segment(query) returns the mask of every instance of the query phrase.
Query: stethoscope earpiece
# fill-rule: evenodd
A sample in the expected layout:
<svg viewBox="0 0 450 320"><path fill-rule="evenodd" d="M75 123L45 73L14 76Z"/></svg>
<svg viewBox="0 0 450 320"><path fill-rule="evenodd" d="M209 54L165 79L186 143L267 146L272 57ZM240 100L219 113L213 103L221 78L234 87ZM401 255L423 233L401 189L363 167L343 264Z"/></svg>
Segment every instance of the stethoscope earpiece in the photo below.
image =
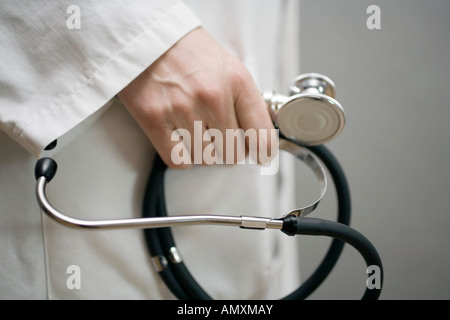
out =
<svg viewBox="0 0 450 320"><path fill-rule="evenodd" d="M305 146L313 146L323 144L330 141L338 136L343 130L345 123L345 114L343 109L339 102L335 99L335 86L331 79L323 75L315 73L309 73L298 76L294 81L290 87L290 95L289 97L273 93L264 93L263 97L268 105L272 119L282 134L287 138Z"/></svg>
<svg viewBox="0 0 450 320"><path fill-rule="evenodd" d="M41 177L45 177L46 181L49 182L52 180L56 173L57 169L57 163L51 158L45 157L47 158L42 158L38 160L35 166L35 178L38 179Z"/></svg>

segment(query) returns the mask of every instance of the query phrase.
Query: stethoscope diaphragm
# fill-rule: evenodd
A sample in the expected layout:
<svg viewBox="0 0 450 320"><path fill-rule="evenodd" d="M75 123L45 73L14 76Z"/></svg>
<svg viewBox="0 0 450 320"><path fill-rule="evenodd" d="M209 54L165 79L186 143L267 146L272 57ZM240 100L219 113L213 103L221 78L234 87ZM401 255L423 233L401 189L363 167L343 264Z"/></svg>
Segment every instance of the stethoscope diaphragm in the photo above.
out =
<svg viewBox="0 0 450 320"><path fill-rule="evenodd" d="M345 125L346 117L343 109L339 102L334 99L335 95L335 88L334 84L328 77L315 73L301 75L296 78L290 88L290 96L288 97L273 93L264 93L263 96L271 112L272 119L284 137L303 145L308 146L320 145L330 141L339 135L342 131Z"/></svg>

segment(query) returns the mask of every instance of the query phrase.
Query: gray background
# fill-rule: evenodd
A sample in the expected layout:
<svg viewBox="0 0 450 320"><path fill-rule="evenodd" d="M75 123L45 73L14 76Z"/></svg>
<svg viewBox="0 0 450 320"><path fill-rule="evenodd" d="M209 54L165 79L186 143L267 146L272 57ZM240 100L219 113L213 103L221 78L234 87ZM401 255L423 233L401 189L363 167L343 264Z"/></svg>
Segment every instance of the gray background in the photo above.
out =
<svg viewBox="0 0 450 320"><path fill-rule="evenodd" d="M385 282L381 299L450 299L450 256L448 246L450 235L449 193L450 187L449 161L450 157L450 1L438 0L357 1L353 0L302 0L301 27L301 60L302 72L320 72L332 78L336 84L337 97L346 111L348 123L341 136L328 145L340 161L348 176L353 198L353 213L352 226L367 236L378 249L384 264ZM366 278L364 261L352 247L346 246L341 258L328 280L308 299L354 299L362 296ZM302 277L306 278L317 266L329 244L329 238L301 238ZM366 13L368 5L378 5L381 9L381 30L369 30L365 24L370 14ZM320 206L315 216L332 219L336 216L332 191ZM304 172L299 168L299 179L306 183ZM308 200L300 197L299 203ZM299 195L303 192L300 182Z"/></svg>

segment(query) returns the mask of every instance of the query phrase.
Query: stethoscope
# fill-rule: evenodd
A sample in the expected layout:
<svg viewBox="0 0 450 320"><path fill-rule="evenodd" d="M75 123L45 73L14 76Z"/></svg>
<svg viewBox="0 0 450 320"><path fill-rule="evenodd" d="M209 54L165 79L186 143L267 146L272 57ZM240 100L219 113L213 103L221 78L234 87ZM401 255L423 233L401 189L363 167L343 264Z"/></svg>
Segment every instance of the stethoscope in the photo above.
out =
<svg viewBox="0 0 450 320"><path fill-rule="evenodd" d="M236 216L201 214L193 215L167 216L164 195L164 175L167 168L159 156L156 156L145 190L142 218L105 220L83 220L71 217L55 209L50 203L46 195L46 186L56 174L58 164L49 157L39 159L35 167L37 201L43 212L59 223L68 227L88 229L144 229L145 240L155 269L176 298L186 300L212 299L194 278L183 261L175 243L170 227L200 225L234 226L244 229L277 229L290 236L297 235L326 236L334 238L325 256L314 273L296 290L283 299L303 299L309 296L325 279L334 267L346 243L352 245L363 257L368 268L376 265L379 271L379 285L375 287L366 286L362 299L378 299L382 289L383 277L382 262L376 249L366 237L349 226L351 213L351 202L349 188L343 169L333 155L323 144L338 136L345 126L345 113L339 102L335 100L335 87L331 79L321 74L309 73L297 77L291 86L289 97L272 92L263 92L263 97L266 102L273 121L280 134L279 148L289 153L305 163L313 172L320 185L320 194L317 200L306 206L291 211L278 219L252 216ZM337 221L305 217L315 210L324 196L328 187L327 172L331 176L337 194L338 210Z"/></svg>

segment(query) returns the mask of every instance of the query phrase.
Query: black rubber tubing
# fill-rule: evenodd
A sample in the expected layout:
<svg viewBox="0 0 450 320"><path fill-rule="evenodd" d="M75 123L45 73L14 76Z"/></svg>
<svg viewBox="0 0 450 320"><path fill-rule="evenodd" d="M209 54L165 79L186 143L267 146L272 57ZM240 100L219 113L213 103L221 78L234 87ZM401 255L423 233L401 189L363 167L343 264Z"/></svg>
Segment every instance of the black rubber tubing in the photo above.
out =
<svg viewBox="0 0 450 320"><path fill-rule="evenodd" d="M155 159L151 173L147 183L143 201L143 217L155 217L157 211L166 211L162 208L158 208L161 204L161 192L163 195L163 188L164 174L166 167L158 155ZM161 257L167 264L165 251L160 242L160 229L144 229L144 236L146 244L152 258ZM172 293L180 300L188 300L189 298L176 279L174 273L171 271L170 266L163 266L162 270L158 271L161 278Z"/></svg>
<svg viewBox="0 0 450 320"><path fill-rule="evenodd" d="M326 167L333 182L337 198L337 214L336 221L346 225L350 225L351 219L351 198L349 186L346 176L341 165L334 155L324 145L307 148L311 151L321 160ZM331 272L335 266L343 250L345 243L338 239L333 239L323 259L314 272L303 283L299 288L283 299L289 300L300 300L305 299L310 295L321 285Z"/></svg>
<svg viewBox="0 0 450 320"><path fill-rule="evenodd" d="M167 267L158 273L161 277L174 296L181 300L211 300L211 298L194 279L183 262L179 263L175 263L167 258ZM156 155L144 195L143 208L143 217L162 217L167 216L165 203L164 182L164 174L167 167L159 156ZM145 229L144 233L147 246L152 257L168 257L170 248L176 247L170 228L160 228L158 229Z"/></svg>
<svg viewBox="0 0 450 320"><path fill-rule="evenodd" d="M323 146L308 148L322 160L328 169L335 185L338 201L338 213L337 222L314 218L304 218L288 217L284 219L284 225L282 231L289 235L295 234L334 237L334 239L323 261L307 281L298 289L283 299L304 299L316 289L326 278L336 263L342 251L345 242L351 245L360 252L368 266L378 266L381 273L380 288L367 288L362 299L366 300L379 298L383 281L383 270L381 260L374 246L360 233L349 227L351 206L349 187L341 166L329 150ZM183 262L174 263L169 261L168 266L158 273L174 295L180 299L212 299L209 295L201 288L192 276ZM157 156L146 188L143 205L144 216L166 216L164 193L164 174L166 167L162 160ZM145 229L145 237L147 245L152 257L165 257L169 255L168 249L176 246L169 227L160 229ZM56 173L57 163L49 158L43 158L38 161L35 168L35 177L45 176L49 182Z"/></svg>
<svg viewBox="0 0 450 320"><path fill-rule="evenodd" d="M382 263L377 251L370 241L362 234L349 226L332 221L328 221L323 219L313 218L300 218L291 216L284 219L283 231L290 235L296 235L323 236L332 237L336 239L339 239L352 246L362 255L368 267L375 266L379 268L380 272L379 276L380 278L379 288L371 288L367 285L362 300L375 300L379 298L383 281Z"/></svg>
<svg viewBox="0 0 450 320"><path fill-rule="evenodd" d="M346 178L341 166L329 150L324 146L318 146L308 148L315 153L328 169L334 183L338 202L338 210L337 223L348 226L350 222L351 210L350 192ZM169 288L176 297L183 300L190 299L198 300L211 298L197 283L188 270L184 263L171 263L169 260L169 267L159 273ZM304 299L317 289L327 277L334 267L343 249L345 243L342 238L334 238L324 258L314 273L295 291L282 299L291 300ZM146 217L167 215L164 203L164 172L167 168L157 154L154 164L147 186L144 198L144 203L143 212ZM154 229L145 229L146 241L152 256L163 256L167 255L167 250L171 247L175 247L175 242L169 228L165 228L160 230ZM381 290L372 290L364 294L363 299L377 299ZM381 268L381 261L377 261L375 264Z"/></svg>

